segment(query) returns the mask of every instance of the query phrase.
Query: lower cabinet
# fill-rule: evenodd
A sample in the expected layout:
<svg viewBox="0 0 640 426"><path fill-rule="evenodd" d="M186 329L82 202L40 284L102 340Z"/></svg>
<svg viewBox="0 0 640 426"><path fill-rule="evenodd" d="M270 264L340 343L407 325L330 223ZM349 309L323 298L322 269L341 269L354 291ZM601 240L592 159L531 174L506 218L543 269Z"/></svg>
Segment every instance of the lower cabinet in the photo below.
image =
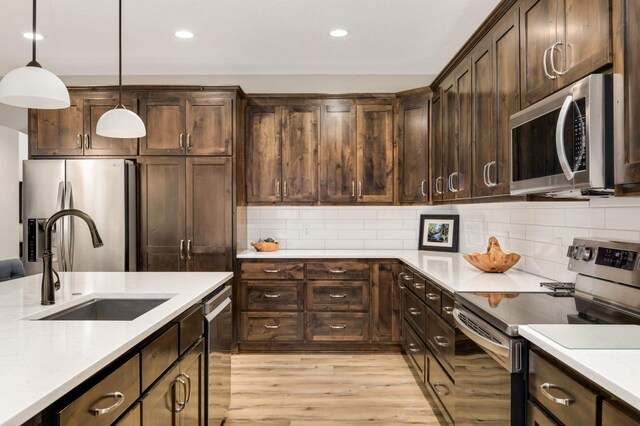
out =
<svg viewBox="0 0 640 426"><path fill-rule="evenodd" d="M141 413L140 402L134 404L133 408L130 409L120 420L115 423L115 426L141 426Z"/></svg>

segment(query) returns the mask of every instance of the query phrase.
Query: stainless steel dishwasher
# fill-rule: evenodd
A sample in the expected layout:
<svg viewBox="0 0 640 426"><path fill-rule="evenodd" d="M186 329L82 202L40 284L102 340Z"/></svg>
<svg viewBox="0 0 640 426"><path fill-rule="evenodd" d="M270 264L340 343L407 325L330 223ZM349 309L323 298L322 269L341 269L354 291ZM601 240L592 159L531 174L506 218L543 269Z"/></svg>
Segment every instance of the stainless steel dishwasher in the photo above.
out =
<svg viewBox="0 0 640 426"><path fill-rule="evenodd" d="M230 285L225 285L216 294L204 303L206 347L207 352L206 361L206 388L205 407L207 424L211 426L219 425L224 421L231 397L231 357L232 335L232 309L231 298L232 290Z"/></svg>

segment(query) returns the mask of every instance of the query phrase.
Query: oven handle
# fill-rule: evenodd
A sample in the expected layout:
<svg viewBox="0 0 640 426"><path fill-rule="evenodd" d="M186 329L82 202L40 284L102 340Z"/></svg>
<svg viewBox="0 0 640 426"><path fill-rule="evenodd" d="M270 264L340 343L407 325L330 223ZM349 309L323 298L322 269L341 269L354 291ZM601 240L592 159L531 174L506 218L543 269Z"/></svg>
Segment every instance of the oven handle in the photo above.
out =
<svg viewBox="0 0 640 426"><path fill-rule="evenodd" d="M483 336L477 333L461 321L458 317L460 310L456 308L453 311L454 320L460 331L477 344L484 349L503 357L508 358L510 355L510 347L496 343L487 339Z"/></svg>
<svg viewBox="0 0 640 426"><path fill-rule="evenodd" d="M573 101L573 96L569 95L565 99L560 111L556 128L556 149L559 162L565 176L567 180L572 181L575 174L568 161L564 144L564 135L565 123L568 115L569 109Z"/></svg>

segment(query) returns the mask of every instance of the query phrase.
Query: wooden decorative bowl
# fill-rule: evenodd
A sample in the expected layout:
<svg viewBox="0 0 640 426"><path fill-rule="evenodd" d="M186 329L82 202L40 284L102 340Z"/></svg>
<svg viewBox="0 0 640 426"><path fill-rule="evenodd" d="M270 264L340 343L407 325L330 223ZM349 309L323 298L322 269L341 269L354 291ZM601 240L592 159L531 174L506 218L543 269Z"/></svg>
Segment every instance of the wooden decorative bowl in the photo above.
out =
<svg viewBox="0 0 640 426"><path fill-rule="evenodd" d="M277 242L274 243L270 242L254 242L250 244L258 251L261 252L273 252L278 251L279 247L279 243Z"/></svg>
<svg viewBox="0 0 640 426"><path fill-rule="evenodd" d="M474 253L470 255L464 255L465 260L477 268L485 272L496 273L501 273L505 272L515 265L520 260L521 256L515 253L505 253L502 251L498 241L495 237L490 237L487 252L482 254L478 253Z"/></svg>
<svg viewBox="0 0 640 426"><path fill-rule="evenodd" d="M487 298L489 303L490 307L494 308L498 306L502 300L518 297L518 293L473 293L476 295Z"/></svg>

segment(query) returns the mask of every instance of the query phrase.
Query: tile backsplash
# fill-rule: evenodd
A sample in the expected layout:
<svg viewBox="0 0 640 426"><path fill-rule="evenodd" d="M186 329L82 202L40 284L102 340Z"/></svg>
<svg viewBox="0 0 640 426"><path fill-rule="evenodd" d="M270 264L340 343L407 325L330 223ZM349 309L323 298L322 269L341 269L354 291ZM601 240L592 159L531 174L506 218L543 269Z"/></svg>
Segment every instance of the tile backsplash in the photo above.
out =
<svg viewBox="0 0 640 426"><path fill-rule="evenodd" d="M516 268L552 279L572 281L576 275L566 270L566 250L575 237L593 237L613 240L618 239L640 242L640 198L614 199L567 202L528 202L496 203L443 206L373 206L359 207L313 206L309 207L291 206L251 206L246 208L247 221L246 244L261 238L273 238L281 242L281 249L417 249L420 214L460 214L460 253L484 252L489 236L497 236L505 252L515 251L523 255Z"/></svg>

